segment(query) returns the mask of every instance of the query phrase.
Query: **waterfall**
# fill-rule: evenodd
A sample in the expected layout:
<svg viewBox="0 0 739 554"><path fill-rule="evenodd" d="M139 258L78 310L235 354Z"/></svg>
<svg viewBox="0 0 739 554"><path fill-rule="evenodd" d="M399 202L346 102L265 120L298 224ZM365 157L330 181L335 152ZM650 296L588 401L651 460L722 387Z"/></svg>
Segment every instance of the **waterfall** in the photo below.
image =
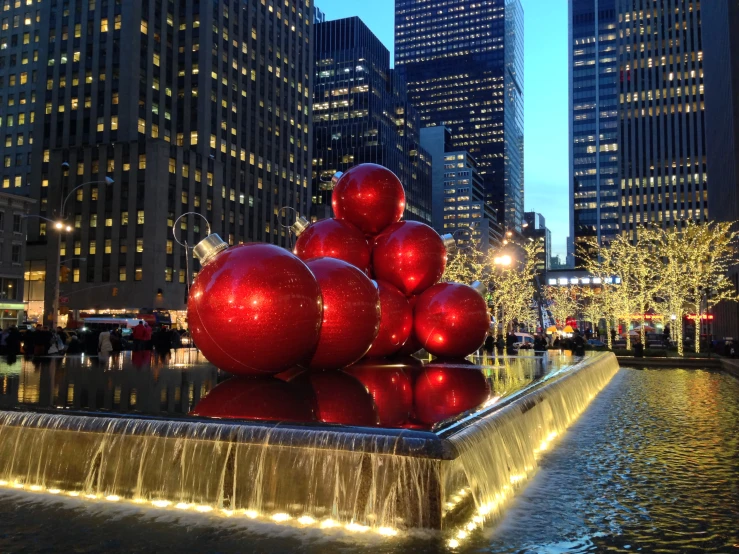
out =
<svg viewBox="0 0 739 554"><path fill-rule="evenodd" d="M190 509L273 519L277 521L295 520L324 527L342 525L354 530L391 530L418 527L449 529L455 537L480 524L503 504L536 468L538 455L571 424L619 369L614 355L605 353L553 371L521 393L487 404L482 410L433 431L393 429L345 428L338 426L190 420L0 411L0 485L101 499L130 501L165 508ZM489 367L490 378L504 390L521 375Z"/></svg>

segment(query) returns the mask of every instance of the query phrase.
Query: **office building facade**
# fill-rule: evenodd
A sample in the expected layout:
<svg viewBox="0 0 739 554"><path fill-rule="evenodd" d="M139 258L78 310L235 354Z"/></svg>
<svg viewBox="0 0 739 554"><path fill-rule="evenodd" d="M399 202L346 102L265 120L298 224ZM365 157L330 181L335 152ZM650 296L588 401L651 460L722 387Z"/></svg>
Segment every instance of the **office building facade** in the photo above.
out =
<svg viewBox="0 0 739 554"><path fill-rule="evenodd" d="M316 26L313 124L314 128L314 158L313 162L314 218L330 216L331 177L338 171L344 172L353 166L362 163L375 163L387 167L397 175L403 184L406 194L406 218L431 224L431 158L419 143L419 117L408 101L405 84L396 71L390 69L390 52L358 17L354 17L322 23Z"/></svg>
<svg viewBox="0 0 739 554"><path fill-rule="evenodd" d="M706 100L705 118L708 173L711 177L708 183L708 212L710 220L725 221L739 221L739 3L733 0L724 2L704 2L701 6L703 26L711 31L703 35ZM714 330L717 337L730 337L739 338L739 302L725 302L714 308ZM730 273L730 277L739 293L739 267L733 267Z"/></svg>
<svg viewBox="0 0 739 554"><path fill-rule="evenodd" d="M571 214L568 250L570 255L576 257L586 241L596 239L600 242L612 240L620 232L620 194L618 148L619 100L618 40L616 0L572 0L569 4L569 64L570 116L569 121L570 143L570 202Z"/></svg>
<svg viewBox="0 0 739 554"><path fill-rule="evenodd" d="M537 255L537 272L544 273L551 269L551 232L546 226L546 221L542 214L534 212L525 212L524 217L524 223L523 236L528 239L538 242L540 249Z"/></svg>
<svg viewBox="0 0 739 554"><path fill-rule="evenodd" d="M420 114L422 127L445 126L451 130L454 150L468 152L476 161L485 186L486 201L492 202L501 224L520 233L524 213L523 172L523 108L524 90L523 57L523 10L519 0L463 0L441 4L433 0L395 0L395 65L407 80L410 99Z"/></svg>
<svg viewBox="0 0 739 554"><path fill-rule="evenodd" d="M484 183L477 169L477 163L467 151L454 151L449 130L445 126L426 127L421 130L421 144L432 156L432 215L433 227L441 234L452 234L460 245L474 241L484 253L503 244L503 232L492 204L485 199Z"/></svg>
<svg viewBox="0 0 739 554"><path fill-rule="evenodd" d="M307 215L310 206L311 114L313 7L304 0L273 3L230 1L170 3L166 1L74 3L50 0L41 5L41 51L46 62L39 67L39 78L45 89L37 103L31 191L40 215L54 220L63 216L73 230L62 237L61 254L71 272L60 288L70 310L127 310L149 307L179 310L185 307L186 284L199 267L188 250L211 231L219 234L230 244L257 240L287 246L289 237L281 226L280 209L285 206ZM45 280L44 321L50 319L53 266L56 256L57 232L43 221L29 226L29 277ZM115 180L110 186L103 182L106 176ZM179 218L190 211L202 215Z"/></svg>
<svg viewBox="0 0 739 554"><path fill-rule="evenodd" d="M666 0L657 4L622 0L570 0L570 45L571 225L570 255L575 253L583 242L595 236L602 244L620 233L635 237L638 226L650 224L669 227L688 219L703 221L707 219L707 178L703 88L703 59L701 29L701 2Z"/></svg>
<svg viewBox="0 0 739 554"><path fill-rule="evenodd" d="M41 6L39 0L18 2L7 0L0 7L0 139L1 143L0 192L28 195L32 163L31 157L34 135L33 131L35 114L34 109L38 94L44 92L39 86L39 63L41 36Z"/></svg>
<svg viewBox="0 0 739 554"><path fill-rule="evenodd" d="M32 210L33 200L19 195L0 192L0 330L19 323L25 318L26 305L24 301L24 266L26 246L26 240L25 231L28 220L27 216Z"/></svg>

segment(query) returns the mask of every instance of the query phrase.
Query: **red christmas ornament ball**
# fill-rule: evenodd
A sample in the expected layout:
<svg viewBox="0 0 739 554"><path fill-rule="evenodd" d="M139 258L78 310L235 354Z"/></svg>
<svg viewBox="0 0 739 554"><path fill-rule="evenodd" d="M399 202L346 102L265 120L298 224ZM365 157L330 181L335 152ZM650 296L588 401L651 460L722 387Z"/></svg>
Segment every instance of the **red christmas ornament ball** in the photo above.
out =
<svg viewBox="0 0 739 554"><path fill-rule="evenodd" d="M376 408L372 397L361 382L354 377L342 371L310 371L296 378L296 382L308 382L312 388L315 399L317 421L347 425L370 426L377 426L379 422Z"/></svg>
<svg viewBox="0 0 739 554"><path fill-rule="evenodd" d="M294 252L300 259L305 261L319 257L330 257L345 261L355 266L364 272L368 272L371 252L369 244L361 231L349 223L335 219L324 219L313 224L300 234L295 245Z"/></svg>
<svg viewBox="0 0 739 554"><path fill-rule="evenodd" d="M371 394L377 409L380 425L384 427L398 427L407 421L413 405L413 390L411 378L406 374L402 365L389 363L378 363L371 360L363 360L344 370L344 371L358 379Z"/></svg>
<svg viewBox="0 0 739 554"><path fill-rule="evenodd" d="M418 294L438 282L444 271L446 263L446 249L441 238L435 230L423 223L412 221L403 221L392 225L374 239L372 257L373 270L375 278L386 281L400 289L407 296Z"/></svg>
<svg viewBox="0 0 739 554"><path fill-rule="evenodd" d="M430 425L458 415L479 406L487 400L490 394L490 388L487 380L481 370L471 368L438 366L428 368L416 379L414 387L414 418L421 422Z"/></svg>
<svg viewBox="0 0 739 554"><path fill-rule="evenodd" d="M229 248L219 254L202 268L190 290L187 311L190 332L195 343L209 361L224 371L242 375L261 375L278 373L309 358L318 344L322 315L321 291L315 277L304 263L288 251L273 245L250 243Z"/></svg>
<svg viewBox="0 0 739 554"><path fill-rule="evenodd" d="M354 166L341 176L332 193L332 208L337 219L345 220L359 228L365 235L374 235L401 219L405 208L405 194L401 182L393 172L380 165L366 163Z"/></svg>
<svg viewBox="0 0 739 554"><path fill-rule="evenodd" d="M272 377L234 377L217 385L203 398L198 403L191 412L191 415L222 419L253 419L273 421L309 422L315 420L312 391Z"/></svg>
<svg viewBox="0 0 739 554"><path fill-rule="evenodd" d="M377 281L379 292L381 311L380 328L377 336L366 356L376 358L389 356L395 354L407 341L412 331L413 315L412 309L405 296L394 286L382 281Z"/></svg>
<svg viewBox="0 0 739 554"><path fill-rule="evenodd" d="M462 358L473 353L483 345L490 322L486 302L479 293L469 286L455 283L440 283L427 290L419 297L414 310L414 333L423 348L435 356L451 358Z"/></svg>
<svg viewBox="0 0 739 554"><path fill-rule="evenodd" d="M422 347L416 337L412 327L411 332L405 344L400 348L396 354L398 356L410 357L417 352L422 349ZM407 299L413 313L417 301L419 296L417 295L408 297Z"/></svg>
<svg viewBox="0 0 739 554"><path fill-rule="evenodd" d="M306 263L317 279L323 300L323 318L317 347L306 366L312 369L338 369L354 363L367 353L378 333L380 322L380 303L378 288L362 271L345 261L325 257L311 260ZM275 332L282 332L276 327Z"/></svg>

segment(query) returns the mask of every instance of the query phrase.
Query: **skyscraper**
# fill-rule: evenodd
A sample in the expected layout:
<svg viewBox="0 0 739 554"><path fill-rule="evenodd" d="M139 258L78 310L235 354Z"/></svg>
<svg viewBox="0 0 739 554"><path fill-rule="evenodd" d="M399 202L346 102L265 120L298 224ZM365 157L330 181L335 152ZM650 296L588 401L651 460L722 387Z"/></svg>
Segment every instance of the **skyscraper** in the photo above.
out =
<svg viewBox="0 0 739 554"><path fill-rule="evenodd" d="M484 184L477 169L477 163L468 152L453 150L450 130L443 126L426 127L421 130L421 144L432 156L432 226L441 234L452 234L459 244L463 244L473 240L484 253L492 247L499 247L503 240L503 231L497 219L497 215L491 204L485 200Z"/></svg>
<svg viewBox="0 0 739 554"><path fill-rule="evenodd" d="M733 0L725 2L704 2L701 6L703 24L710 32L703 35L706 100L705 118L708 172L711 177L708 183L709 201L708 209L710 219L721 221L735 221L739 219L739 3ZM739 339L739 302L724 302L715 307L714 333L718 337L730 336ZM729 274L738 292L739 290L739 267L734 267Z"/></svg>
<svg viewBox="0 0 739 554"><path fill-rule="evenodd" d="M306 215L310 206L311 114L313 9L307 0L289 0L278 5L222 0L207 3L152 0L141 2L65 2L50 0L40 5L41 32L39 79L45 89L37 103L31 190L41 215L53 219L63 215L73 230L62 237L61 252L70 269L69 282L60 285L71 309L137 309L143 307L184 308L186 280L199 268L179 241L192 247L210 231L218 233L231 244L252 240L288 244L279 209L286 206ZM48 320L56 251L56 231L42 222L30 226L29 274L39 275L39 268L46 270L46 314ZM73 192L61 214L62 200L80 184L97 180ZM106 175L116 181L111 186L100 182ZM188 211L203 215L183 217Z"/></svg>
<svg viewBox="0 0 739 554"><path fill-rule="evenodd" d="M410 100L420 113L422 127L445 125L451 130L453 149L468 152L476 161L485 186L486 199L492 202L501 223L515 231L520 231L523 219L524 203L523 184L523 11L519 0L460 0L442 3L432 0L395 0L395 64L407 80Z"/></svg>
<svg viewBox="0 0 739 554"><path fill-rule="evenodd" d="M330 206L331 177L338 171L345 171L356 164L373 163L382 165L393 171L403 183L406 194L406 218L431 223L431 158L419 143L419 121L415 109L409 104L405 84L396 71L390 69L390 55L387 49L359 18L355 17L322 23L316 26L314 96L314 157L313 166L314 216L319 218L328 215Z"/></svg>
<svg viewBox="0 0 739 554"><path fill-rule="evenodd" d="M608 241L619 233L619 213L620 185L618 177L618 118L619 86L617 18L615 4L617 0L570 0L569 52L570 116L569 120L570 140L570 200L571 212L568 250L570 255L576 255L583 241L592 238Z"/></svg>
<svg viewBox="0 0 739 554"><path fill-rule="evenodd" d="M544 273L551 269L551 232L546 226L545 218L542 214L534 212L525 212L525 225L523 232L524 237L539 242L540 250L537 256L537 271Z"/></svg>
<svg viewBox="0 0 739 554"><path fill-rule="evenodd" d="M39 87L38 72L41 36L39 3L4 2L0 14L0 139L1 143L0 192L27 195L32 165L31 156L34 135L33 131L35 102L39 93L43 94L43 89Z"/></svg>
<svg viewBox="0 0 739 554"><path fill-rule="evenodd" d="M571 206L571 252L588 237L597 237L602 243L622 232L634 237L638 225L653 224L668 227L687 219L702 221L707 218L706 155L703 91L703 57L701 37L701 4L693 0L668 0L644 6L632 0L570 0Z"/></svg>

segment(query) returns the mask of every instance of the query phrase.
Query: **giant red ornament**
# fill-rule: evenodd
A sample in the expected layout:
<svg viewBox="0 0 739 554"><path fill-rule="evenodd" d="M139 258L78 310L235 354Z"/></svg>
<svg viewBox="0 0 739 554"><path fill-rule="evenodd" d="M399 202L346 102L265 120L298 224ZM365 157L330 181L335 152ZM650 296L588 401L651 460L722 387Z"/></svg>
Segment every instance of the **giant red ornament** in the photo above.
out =
<svg viewBox="0 0 739 554"><path fill-rule="evenodd" d="M395 354L406 342L411 334L413 318L412 308L404 295L394 286L382 281L377 281L381 307L381 316L379 332L370 349L367 353L367 357L385 357Z"/></svg>
<svg viewBox="0 0 739 554"><path fill-rule="evenodd" d="M410 357L421 349L422 347L416 338L413 330L413 326L411 326L411 332L405 344L400 348L396 354L398 356ZM418 295L407 297L409 305L413 314L418 297Z"/></svg>
<svg viewBox="0 0 739 554"><path fill-rule="evenodd" d="M405 195L402 184L394 173L380 165L367 163L354 166L341 176L332 193L332 207L336 218L350 222L367 235L375 235L393 223L398 222L402 216L405 208Z"/></svg>
<svg viewBox="0 0 739 554"><path fill-rule="evenodd" d="M261 375L277 373L309 358L317 347L322 316L321 292L315 277L304 263L288 251L273 245L252 243L229 248L217 235L211 235L194 248L203 266L190 290L187 312L190 332L195 343L209 361L223 370L242 375Z"/></svg>
<svg viewBox="0 0 739 554"><path fill-rule="evenodd" d="M403 364L381 363L370 360L363 360L343 371L355 377L362 383L372 396L376 406L381 427L398 427L407 421L413 404L413 394L411 377L405 373Z"/></svg>
<svg viewBox="0 0 739 554"><path fill-rule="evenodd" d="M329 257L339 259L347 262L366 272L369 267L371 253L369 244L361 231L349 223L333 219L324 219L311 225L299 235L293 252L302 260L306 261L313 258L322 257Z"/></svg>
<svg viewBox="0 0 739 554"><path fill-rule="evenodd" d="M306 364L310 369L338 369L354 363L367 353L378 333L380 321L380 306L379 293L375 284L359 269L341 260L325 257L311 260L306 263L317 279L323 300L323 318L317 348ZM277 327L273 330L279 334L285 331Z"/></svg>
<svg viewBox="0 0 739 554"><path fill-rule="evenodd" d="M440 283L427 290L419 297L414 310L414 333L423 348L435 356L454 358L461 358L471 354L481 347L484 342L490 323L490 318L485 300L475 289L466 285L451 283Z"/></svg>
<svg viewBox="0 0 739 554"><path fill-rule="evenodd" d="M386 281L400 289L407 296L418 294L438 282L442 275L446 264L446 249L440 235L429 226L415 221L404 221L392 225L374 239L372 257L372 265L375 278Z"/></svg>
<svg viewBox="0 0 739 554"><path fill-rule="evenodd" d="M488 399L490 392L489 384L482 371L478 369L448 366L428 367L416 380L414 387L414 417L420 422L431 425L478 407Z"/></svg>
<svg viewBox="0 0 739 554"><path fill-rule="evenodd" d="M341 371L311 371L300 375L293 380L298 384L309 383L312 388L315 399L317 421L347 425L370 426L376 426L379 422L376 408L372 397L361 382L354 377Z"/></svg>
<svg viewBox="0 0 739 554"><path fill-rule="evenodd" d="M234 377L216 385L193 409L190 415L222 419L255 419L272 421L308 422L316 420L311 389L271 377Z"/></svg>

